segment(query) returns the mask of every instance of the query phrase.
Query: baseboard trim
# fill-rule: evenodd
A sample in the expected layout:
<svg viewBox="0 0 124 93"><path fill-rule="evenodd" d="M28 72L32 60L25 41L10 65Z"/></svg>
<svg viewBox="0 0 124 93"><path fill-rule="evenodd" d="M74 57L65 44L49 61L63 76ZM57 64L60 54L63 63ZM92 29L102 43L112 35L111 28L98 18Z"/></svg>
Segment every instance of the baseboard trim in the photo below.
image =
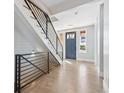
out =
<svg viewBox="0 0 124 93"><path fill-rule="evenodd" d="M104 79L103 82L104 93L109 93L109 88L108 88L106 83Z"/></svg>
<svg viewBox="0 0 124 93"><path fill-rule="evenodd" d="M84 61L92 63L94 63L94 60L90 59L80 59L78 58L75 60L80 61Z"/></svg>

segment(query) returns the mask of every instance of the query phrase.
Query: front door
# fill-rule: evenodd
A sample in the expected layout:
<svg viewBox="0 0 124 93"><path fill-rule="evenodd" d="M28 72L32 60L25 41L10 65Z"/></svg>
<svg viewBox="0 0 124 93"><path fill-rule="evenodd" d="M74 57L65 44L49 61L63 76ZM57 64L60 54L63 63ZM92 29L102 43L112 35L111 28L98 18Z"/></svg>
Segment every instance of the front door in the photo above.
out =
<svg viewBox="0 0 124 93"><path fill-rule="evenodd" d="M66 35L66 58L69 59L76 59L76 32L67 32Z"/></svg>

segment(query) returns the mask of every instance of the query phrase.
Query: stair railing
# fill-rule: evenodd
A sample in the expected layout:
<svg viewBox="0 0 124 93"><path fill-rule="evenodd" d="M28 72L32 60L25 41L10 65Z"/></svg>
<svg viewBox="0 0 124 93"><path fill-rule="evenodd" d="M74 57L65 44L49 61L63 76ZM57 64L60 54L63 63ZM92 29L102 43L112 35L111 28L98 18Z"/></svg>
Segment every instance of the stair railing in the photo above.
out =
<svg viewBox="0 0 124 93"><path fill-rule="evenodd" d="M59 38L57 34L51 21L47 13L46 13L42 10L35 4L31 1L29 0L24 0L28 8L28 10L30 10L34 17L34 20L35 18L38 24L40 28L41 27L42 30L46 36L46 37L49 41L53 47L56 52L56 55L57 53L62 60L63 60L63 48L62 43L61 43Z"/></svg>
<svg viewBox="0 0 124 93"><path fill-rule="evenodd" d="M21 89L28 85L43 75L49 73L54 68L59 65L60 65L56 58L55 58L51 52L37 52L37 53L21 54L16 54L15 57L15 85L14 83L15 87L15 93L21 93Z"/></svg>

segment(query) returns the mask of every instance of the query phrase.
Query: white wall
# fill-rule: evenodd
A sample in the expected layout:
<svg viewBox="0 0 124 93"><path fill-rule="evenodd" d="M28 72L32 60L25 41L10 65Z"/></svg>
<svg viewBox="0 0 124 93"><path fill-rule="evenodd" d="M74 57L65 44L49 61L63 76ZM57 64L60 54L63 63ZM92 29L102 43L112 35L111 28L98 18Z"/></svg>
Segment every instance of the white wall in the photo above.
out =
<svg viewBox="0 0 124 93"><path fill-rule="evenodd" d="M34 52L47 51L47 50L44 45L40 39L35 33L32 28L20 12L16 6L14 8L14 50L15 54L20 54L29 53L33 52L31 51L34 50Z"/></svg>
<svg viewBox="0 0 124 93"><path fill-rule="evenodd" d="M95 43L95 34L94 25L89 26L85 27L82 28L87 30L87 37L86 35L87 39L87 50L88 48L87 53L80 53L80 31L77 32L77 40L75 41L77 41L76 45L77 43L77 50L76 48L77 52L77 60L84 60L92 62L94 62L94 57L95 57L94 53ZM81 30L82 30L82 29L81 28Z"/></svg>
<svg viewBox="0 0 124 93"><path fill-rule="evenodd" d="M59 31L59 33L63 33L64 35L64 46L63 44L64 50L64 59L65 57L65 33L68 32L76 32L76 59L78 60L82 60L92 62L94 62L95 57L94 53L95 47L95 30L94 25L90 25L88 26L77 28L71 29ZM80 30L81 32L83 30L87 30L87 38L88 52L86 53L80 53L79 46L80 48L79 42L80 44L80 36L79 38L80 34Z"/></svg>

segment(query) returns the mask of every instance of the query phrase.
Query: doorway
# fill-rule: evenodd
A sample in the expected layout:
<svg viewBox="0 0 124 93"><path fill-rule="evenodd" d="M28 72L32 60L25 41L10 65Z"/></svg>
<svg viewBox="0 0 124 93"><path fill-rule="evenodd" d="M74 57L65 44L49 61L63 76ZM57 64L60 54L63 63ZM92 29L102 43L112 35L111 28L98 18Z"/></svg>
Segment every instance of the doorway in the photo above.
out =
<svg viewBox="0 0 124 93"><path fill-rule="evenodd" d="M66 47L65 45L66 49L65 47L66 53L66 58L69 59L76 59L76 32L67 32L65 36L67 37L65 37L66 41L65 39L66 43Z"/></svg>

